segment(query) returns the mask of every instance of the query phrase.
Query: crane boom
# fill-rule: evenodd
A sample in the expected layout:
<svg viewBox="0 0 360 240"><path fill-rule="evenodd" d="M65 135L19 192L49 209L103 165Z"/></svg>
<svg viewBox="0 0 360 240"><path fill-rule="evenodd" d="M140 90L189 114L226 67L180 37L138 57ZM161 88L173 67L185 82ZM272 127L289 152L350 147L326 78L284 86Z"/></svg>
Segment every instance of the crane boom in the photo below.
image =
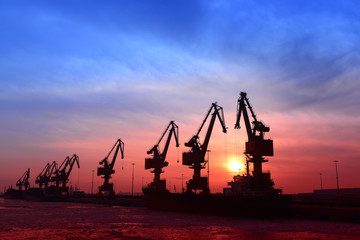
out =
<svg viewBox="0 0 360 240"><path fill-rule="evenodd" d="M248 138L250 140L253 138L250 121L248 115L246 108L245 100L246 98L246 93L241 92L241 96L238 100L237 114L237 118L235 126L235 129L240 129L240 122L241 114L243 111L245 125L246 127ZM250 104L247 105L250 106Z"/></svg>
<svg viewBox="0 0 360 240"><path fill-rule="evenodd" d="M178 126L173 122L175 121L171 121L167 129L171 126L167 140L162 153L161 152L161 157L165 160L169 146L171 139L173 133L176 143L176 147L179 147L178 135ZM160 143L159 141L158 145ZM164 133L163 136L165 133L164 131ZM161 139L160 140L161 142Z"/></svg>
<svg viewBox="0 0 360 240"><path fill-rule="evenodd" d="M219 106L215 103L213 103L212 107L209 112L208 115L209 115L212 108L214 109L213 117L211 119L210 124L208 128L207 133L201 148L202 152L202 154L204 157L207 151L207 150L214 124L216 117L217 116L222 127L222 131L225 133L227 132L225 124L224 116L223 112L223 108ZM198 133L197 136L199 133L198 131ZM205 120L206 122L206 119Z"/></svg>
<svg viewBox="0 0 360 240"><path fill-rule="evenodd" d="M108 154L103 160L99 162L100 166L101 164L105 164L109 169L113 169L114 164L118 154L119 148L121 152L121 157L123 160L124 156L124 144L121 139L118 139L113 146ZM113 157L111 163L108 162L108 159L110 155L115 148L115 152Z"/></svg>
<svg viewBox="0 0 360 240"><path fill-rule="evenodd" d="M204 119L196 135L197 136L199 135L208 117L213 109L214 109L214 111L213 115L215 114L217 115L222 126L223 132L225 133L227 132L224 119L223 108L220 106L215 102L216 103L212 103L212 105L209 110Z"/></svg>
<svg viewBox="0 0 360 240"><path fill-rule="evenodd" d="M241 114L242 112L244 116L244 120L248 136L249 141L252 141L256 139L263 139L264 137L264 133L270 131L270 128L265 126L262 122L257 120L256 116L250 103L246 93L245 92L241 92L238 100L237 117L235 125L235 129L240 129L240 122ZM246 109L246 105L248 107L251 113L253 120L253 128L251 128L249 117Z"/></svg>
<svg viewBox="0 0 360 240"><path fill-rule="evenodd" d="M75 154L73 154L73 155L69 161L67 165L69 166L68 171L65 171L65 167L64 170L67 178L68 178L71 172L75 162L77 163L78 168L80 168L79 159L79 157Z"/></svg>
<svg viewBox="0 0 360 240"><path fill-rule="evenodd" d="M68 155L63 162L62 162L60 166L56 172L64 172L68 164L69 164L70 158Z"/></svg>
<svg viewBox="0 0 360 240"><path fill-rule="evenodd" d="M158 142L148 151L147 150L147 154L154 154L154 155L156 159L160 159L164 162L166 157L169 146L171 139L173 133L176 143L176 147L180 146L179 145L178 138L178 127L175 123L174 121L171 121L165 130ZM169 133L163 150L162 153L160 153L159 146L160 143L167 132L169 129ZM147 169L152 168L151 166L148 168L144 168ZM152 165L151 162L150 165Z"/></svg>

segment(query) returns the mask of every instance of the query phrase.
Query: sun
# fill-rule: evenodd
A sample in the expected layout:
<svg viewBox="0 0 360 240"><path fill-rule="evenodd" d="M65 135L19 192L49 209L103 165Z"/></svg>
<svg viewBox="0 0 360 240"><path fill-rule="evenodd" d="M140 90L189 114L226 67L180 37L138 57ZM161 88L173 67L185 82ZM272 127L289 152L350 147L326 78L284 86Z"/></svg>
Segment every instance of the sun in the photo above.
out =
<svg viewBox="0 0 360 240"><path fill-rule="evenodd" d="M240 162L236 160L231 160L229 163L228 167L230 171L231 170L233 172L238 172L243 169L243 164Z"/></svg>

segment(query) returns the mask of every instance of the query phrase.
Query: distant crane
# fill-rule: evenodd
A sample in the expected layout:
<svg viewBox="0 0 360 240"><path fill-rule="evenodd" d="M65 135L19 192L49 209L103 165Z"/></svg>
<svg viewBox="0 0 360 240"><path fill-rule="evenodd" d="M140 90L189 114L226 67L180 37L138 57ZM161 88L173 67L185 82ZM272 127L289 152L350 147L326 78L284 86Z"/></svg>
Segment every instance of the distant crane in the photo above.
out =
<svg viewBox="0 0 360 240"><path fill-rule="evenodd" d="M98 163L101 165L103 165L103 167L98 167L97 176L103 176L104 180L104 184L101 186L99 188L98 196L100 197L104 197L104 193L109 195L106 197L112 198L116 197L113 188L113 183L109 183L109 179L110 179L112 174L116 172L113 170L114 164L118 154L119 150L120 150L122 160L124 157L124 141L123 143L121 139L118 139L108 154L103 160ZM115 148L115 151L111 162L109 163L108 159L110 155Z"/></svg>
<svg viewBox="0 0 360 240"><path fill-rule="evenodd" d="M49 182L51 181L51 177L53 173L53 172L57 170L57 164L55 161L50 164L51 163L47 163L47 164L41 172L36 178L35 183L39 184L39 187L42 188L43 184L45 188L47 187Z"/></svg>
<svg viewBox="0 0 360 240"><path fill-rule="evenodd" d="M69 187L67 186L66 185L69 179L70 174L72 170L73 166L76 161L78 168L80 168L79 162L79 158L75 153L71 158L67 156L58 169L56 169L53 175L54 175L51 179L52 182L55 182L55 184L60 194L60 195L64 195L68 196L69 194ZM60 188L60 183L62 183L61 187Z"/></svg>
<svg viewBox="0 0 360 240"><path fill-rule="evenodd" d="M25 171L25 172L19 179L16 184L17 188L18 186L20 191L21 191L23 186L25 189L25 191L27 191L29 186L29 180L28 182L30 175L30 169L29 167L27 171Z"/></svg>
<svg viewBox="0 0 360 240"><path fill-rule="evenodd" d="M209 194L210 192L208 185L208 177L201 177L200 171L204 168L206 163L205 158L210 138L216 118L217 116L221 124L223 132L225 133L227 132L224 119L223 108L217 105L217 103L212 103L211 107L208 112L198 131L184 146L192 148L189 152L183 152L183 165L188 165L192 169L194 169L194 174L192 179L187 182L187 192L191 192L195 191L200 190L202 194ZM203 143L201 144L199 139L199 135L207 119L212 111L213 111L212 115L205 138Z"/></svg>
<svg viewBox="0 0 360 240"><path fill-rule="evenodd" d="M153 168L155 169L151 172L154 173L154 178L153 182L149 184L149 188L156 190L165 191L166 191L166 179L160 180L160 175L163 171L162 172L162 168L168 166L168 162L165 161L172 135L173 133L176 143L176 147L179 147L178 136L178 126L173 122L175 121L171 121L162 135L157 143L148 151L147 150L147 154L153 154L151 158L146 158L145 161L145 169L148 169ZM159 149L159 145L163 138L168 131L168 136L163 150L161 154Z"/></svg>
<svg viewBox="0 0 360 240"><path fill-rule="evenodd" d="M273 189L274 183L270 176L270 173L264 173L262 170L262 164L269 161L264 159L264 156L273 156L273 141L270 139L264 139L265 133L270 131L270 128L266 126L262 122L257 119L255 114L252 108L245 92L241 92L238 100L237 109L237 116L235 125L235 129L240 129L240 122L241 114L243 114L246 129L248 137L245 147L245 154L247 157L247 167L249 162L253 164L253 173L251 177L248 172L247 180L242 181L250 185L247 187L254 191L261 192L280 193L282 189ZM252 124L252 128L251 125L246 107L250 110L251 115L253 119ZM238 180L240 181L240 177Z"/></svg>

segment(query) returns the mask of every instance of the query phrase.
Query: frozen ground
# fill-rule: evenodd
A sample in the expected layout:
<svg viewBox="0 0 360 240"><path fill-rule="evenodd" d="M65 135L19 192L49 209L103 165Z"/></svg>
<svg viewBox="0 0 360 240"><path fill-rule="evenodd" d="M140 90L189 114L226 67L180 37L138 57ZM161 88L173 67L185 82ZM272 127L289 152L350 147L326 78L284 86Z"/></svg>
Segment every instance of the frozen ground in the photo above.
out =
<svg viewBox="0 0 360 240"><path fill-rule="evenodd" d="M210 216L150 211L144 208L117 207L89 204L67 203L47 203L6 200L0 199L0 239L176 239L196 240L205 239L334 239L360 239L360 224L340 222L328 222L305 220L286 219L268 220L243 219L239 218Z"/></svg>

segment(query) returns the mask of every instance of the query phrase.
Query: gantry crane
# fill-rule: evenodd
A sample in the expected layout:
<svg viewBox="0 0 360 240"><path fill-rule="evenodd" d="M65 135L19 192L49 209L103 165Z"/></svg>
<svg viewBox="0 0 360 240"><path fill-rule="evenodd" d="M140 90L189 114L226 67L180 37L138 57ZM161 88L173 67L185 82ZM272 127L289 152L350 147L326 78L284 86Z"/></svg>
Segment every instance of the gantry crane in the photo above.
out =
<svg viewBox="0 0 360 240"><path fill-rule="evenodd" d="M217 116L221 124L223 132L225 133L227 132L224 119L223 108L217 105L217 103L212 103L211 107L208 112L198 131L184 146L192 148L189 152L184 152L183 155L182 164L190 166L191 169L194 169L194 174L192 179L187 182L187 192L191 192L195 191L200 190L202 194L209 194L210 192L208 182L208 177L201 177L200 171L204 168L206 163L205 158L210 138L216 118ZM199 139L199 135L205 123L209 116L212 111L213 111L212 115L205 138L203 143L201 144Z"/></svg>
<svg viewBox="0 0 360 240"><path fill-rule="evenodd" d="M76 161L78 168L80 168L79 161L79 157L75 154L70 158L68 155L57 170L56 169L53 175L54 175L51 179L52 182L55 182L56 187L58 190L60 195L64 195L68 196L69 194L69 187L67 186L66 185L69 179L70 174L72 170L73 166ZM60 188L60 183L62 184Z"/></svg>
<svg viewBox="0 0 360 240"><path fill-rule="evenodd" d="M237 109L237 116L235 125L235 129L240 129L240 122L241 114L243 114L246 129L248 137L245 147L245 154L247 158L247 167L249 163L253 163L253 168L252 177L249 173L248 166L247 169L247 180L242 182L246 182L248 184L248 188L253 191L262 192L280 193L282 191L279 189L273 189L274 183L270 176L270 172L264 173L262 170L262 165L264 162L268 162L268 160L264 159L264 156L273 156L273 141L270 139L264 139L265 133L270 131L270 128L266 126L262 122L258 120L252 108L245 92L241 92L238 100ZM248 113L246 107L249 109L253 120L251 125ZM238 178L238 179L240 183L240 178Z"/></svg>
<svg viewBox="0 0 360 240"><path fill-rule="evenodd" d="M113 183L109 183L109 179L110 179L112 174L116 172L113 170L114 164L118 154L119 150L120 150L122 160L124 157L124 142L120 139L118 139L108 154L103 160L98 163L101 165L103 165L103 167L98 167L97 176L103 176L104 180L104 184L101 186L99 188L98 196L103 198L106 194L108 198L114 198L115 194L113 188ZM108 159L110 155L115 148L115 151L111 162L109 163Z"/></svg>
<svg viewBox="0 0 360 240"><path fill-rule="evenodd" d="M23 186L25 189L25 191L27 191L29 186L29 180L28 182L30 175L30 169L29 167L27 171L25 171L25 172L19 179L16 184L17 188L18 186L20 191L21 191Z"/></svg>
<svg viewBox="0 0 360 240"><path fill-rule="evenodd" d="M55 161L50 164L51 163L47 163L47 164L41 172L36 178L35 183L39 184L39 187L42 188L43 184L45 188L47 187L49 182L51 181L51 177L53 173L53 172L57 170L57 164Z"/></svg>
<svg viewBox="0 0 360 240"><path fill-rule="evenodd" d="M172 135L173 133L176 143L176 147L180 146L179 145L178 138L178 126L173 122L175 121L171 121L164 132L159 140L156 145L154 145L148 152L147 150L147 154L153 154L151 158L146 158L145 161L145 169L149 169L153 168L155 169L151 172L154 173L154 178L153 182L149 184L149 188L156 190L162 191L166 191L166 179L160 180L160 175L163 171L162 172L162 168L168 166L168 162L165 161ZM159 149L159 145L165 135L168 131L169 130L168 136L163 150L161 154Z"/></svg>

